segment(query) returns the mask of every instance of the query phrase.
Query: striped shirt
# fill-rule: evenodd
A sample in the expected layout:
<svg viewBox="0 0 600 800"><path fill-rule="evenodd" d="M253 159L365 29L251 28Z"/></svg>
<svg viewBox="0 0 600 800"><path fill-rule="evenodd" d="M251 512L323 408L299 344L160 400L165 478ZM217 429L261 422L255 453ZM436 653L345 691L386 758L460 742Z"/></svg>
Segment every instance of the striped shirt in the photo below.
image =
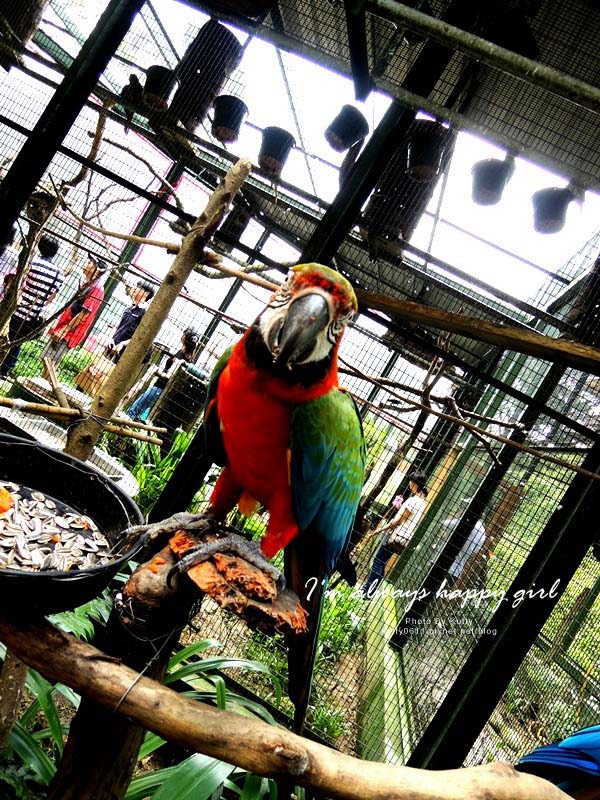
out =
<svg viewBox="0 0 600 800"><path fill-rule="evenodd" d="M25 320L32 320L39 317L52 296L58 292L63 282L62 270L51 262L41 258L32 259L29 271L23 285L20 301L13 316Z"/></svg>

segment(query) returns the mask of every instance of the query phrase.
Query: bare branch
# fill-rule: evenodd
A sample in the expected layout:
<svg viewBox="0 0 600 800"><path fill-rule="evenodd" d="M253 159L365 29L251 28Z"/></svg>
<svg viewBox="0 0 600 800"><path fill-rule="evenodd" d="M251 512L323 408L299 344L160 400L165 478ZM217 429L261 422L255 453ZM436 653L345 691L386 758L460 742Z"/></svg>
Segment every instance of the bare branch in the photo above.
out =
<svg viewBox="0 0 600 800"><path fill-rule="evenodd" d="M129 154L145 165L150 172L161 184L168 194L172 195L178 209L183 212L184 208L177 194L175 187L169 182L154 168L150 162L137 153L131 148L106 137L105 143Z"/></svg>
<svg viewBox="0 0 600 800"><path fill-rule="evenodd" d="M558 458L551 456L532 447L514 441L506 437L478 427L471 423L458 417L429 408L418 402L405 397L382 384L381 388L404 403L412 405L416 409L420 409L437 417L456 424L469 431L478 433L483 436L535 456L541 460L546 461L595 480L600 480L600 475ZM340 361L356 376L364 379L362 371L340 357ZM360 398L356 398L359 403ZM373 384L377 382L372 380Z"/></svg>
<svg viewBox="0 0 600 800"><path fill-rule="evenodd" d="M494 763L459 769L430 771L366 761L344 754L257 719L221 710L184 696L124 665L92 646L60 631L45 620L13 622L4 616L0 620L0 636L11 650L50 681L64 683L113 712L125 715L177 745L223 760L263 776L286 776L299 785L310 787L320 795L339 800L471 800L567 800L568 796L547 781L515 770L509 763Z"/></svg>

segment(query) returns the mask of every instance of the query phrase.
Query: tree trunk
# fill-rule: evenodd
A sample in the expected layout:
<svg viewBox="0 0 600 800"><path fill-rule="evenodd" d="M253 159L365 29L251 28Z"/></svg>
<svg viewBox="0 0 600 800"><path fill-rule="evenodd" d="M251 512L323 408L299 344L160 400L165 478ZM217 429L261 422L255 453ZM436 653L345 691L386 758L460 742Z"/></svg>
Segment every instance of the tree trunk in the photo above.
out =
<svg viewBox="0 0 600 800"><path fill-rule="evenodd" d="M126 715L118 713L122 697L105 709L89 697L84 696L70 727L69 735L59 767L50 787L47 800L121 800L126 792L138 760L138 754L146 731L144 727ZM175 561L168 547L160 553L163 566L161 574L149 573L154 579L152 589L146 584L146 596L140 593L136 595L135 613L127 618L113 609L105 630L96 642L109 655L104 657L107 663L122 663L132 667L135 673L161 682L173 648L177 642L182 628L187 624L191 607L199 598L187 581L176 594L166 586L165 576ZM122 592L126 595L129 584L139 582L138 576L147 566L140 565Z"/></svg>
<svg viewBox="0 0 600 800"><path fill-rule="evenodd" d="M96 395L88 418L69 429L65 452L84 461L89 457L104 427L102 420L112 416L124 396L134 382L139 366L161 327L191 272L202 257L205 245L219 225L228 208L230 202L249 174L252 165L247 161L241 159L229 171L223 181L211 195L205 209L184 239L170 270L160 286L153 300L107 381Z"/></svg>
<svg viewBox="0 0 600 800"><path fill-rule="evenodd" d="M264 776L290 776L299 785L311 787L323 796L341 800L461 800L568 800L568 796L546 781L516 770L509 764L497 763L462 769L430 771L364 761L341 753L261 721L218 709L184 697L117 662L90 645L60 632L46 621L13 623L0 617L0 636L16 653L50 680L62 682L96 700L112 713L117 711L178 745L225 761ZM99 794L56 794L49 795L54 800L99 798ZM101 758L103 749L111 745L94 730L96 757ZM80 771L94 765L88 760L83 764L74 764Z"/></svg>
<svg viewBox="0 0 600 800"><path fill-rule="evenodd" d="M20 702L25 683L28 668L26 664L17 658L11 651L7 649L2 670L0 674L0 750L6 746L11 731L17 716Z"/></svg>

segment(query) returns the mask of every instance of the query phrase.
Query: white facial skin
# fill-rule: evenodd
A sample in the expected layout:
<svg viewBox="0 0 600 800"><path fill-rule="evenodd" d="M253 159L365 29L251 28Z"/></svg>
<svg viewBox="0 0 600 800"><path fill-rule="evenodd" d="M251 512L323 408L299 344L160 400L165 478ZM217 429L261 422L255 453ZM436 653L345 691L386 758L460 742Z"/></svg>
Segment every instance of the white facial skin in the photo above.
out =
<svg viewBox="0 0 600 800"><path fill-rule="evenodd" d="M278 293L272 302L268 305L259 318L259 326L264 341L269 342L272 329L283 325L292 302L307 294L319 294L325 299L329 312L330 323L318 333L315 339L315 345L309 356L297 364L305 364L323 359L329 354L337 338L332 338L332 325L331 321L333 317L332 301L330 295L317 288L300 291L291 297L288 295L286 299L280 297Z"/></svg>
<svg viewBox="0 0 600 800"><path fill-rule="evenodd" d="M325 301L328 312L329 322L322 329L315 333L314 346L308 356L301 361L295 362L298 366L320 361L328 357L344 329L355 317L354 310L342 315L335 308L332 296L326 291L317 286L294 289L294 273L290 272L286 280L279 288L267 307L260 316L258 322L262 338L269 348L273 350L273 343L277 341L278 333L284 324L288 313L294 302L306 295L320 295Z"/></svg>
<svg viewBox="0 0 600 800"><path fill-rule="evenodd" d="M147 292L139 287L133 287L130 291L130 295L135 305L140 305L144 302L147 297Z"/></svg>

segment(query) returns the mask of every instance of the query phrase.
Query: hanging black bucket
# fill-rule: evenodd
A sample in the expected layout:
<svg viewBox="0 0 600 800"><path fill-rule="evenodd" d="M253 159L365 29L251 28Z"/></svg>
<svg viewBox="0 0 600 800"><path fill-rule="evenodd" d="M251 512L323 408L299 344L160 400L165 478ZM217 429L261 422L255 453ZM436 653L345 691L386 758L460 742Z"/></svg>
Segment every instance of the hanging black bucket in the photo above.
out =
<svg viewBox="0 0 600 800"><path fill-rule="evenodd" d="M16 2L4 2L0 11L2 27L6 31L10 31L12 35L4 35L3 40L4 45L0 52L0 66L8 70L14 65L23 63L22 54L39 26L42 16L50 0L20 0Z"/></svg>
<svg viewBox="0 0 600 800"><path fill-rule="evenodd" d="M212 132L214 137L219 141L223 143L231 143L237 140L245 116L248 112L247 106L240 98L230 95L221 95L214 100L214 118L212 126Z"/></svg>
<svg viewBox="0 0 600 800"><path fill-rule="evenodd" d="M447 138L447 132L445 128L435 121L427 120L418 120L413 124L412 132L407 149L407 173L416 180L423 181L430 180L436 177L439 172Z"/></svg>
<svg viewBox="0 0 600 800"><path fill-rule="evenodd" d="M238 40L227 28L212 18L199 31L195 39L187 49L176 71L180 84L171 104L171 114L182 122L186 129L192 132L201 124L208 110L221 90L226 80L239 65L243 52Z"/></svg>
<svg viewBox="0 0 600 800"><path fill-rule="evenodd" d="M360 111L351 105L344 105L339 113L325 131L325 137L330 146L337 152L342 152L366 137L369 132L369 127L366 119Z"/></svg>
<svg viewBox="0 0 600 800"><path fill-rule="evenodd" d="M569 203L576 198L570 188L547 188L534 193L532 197L534 216L534 228L537 233L556 233L563 228Z"/></svg>
<svg viewBox="0 0 600 800"><path fill-rule="evenodd" d="M486 159L476 163L472 168L473 183L472 188L472 198L475 203L482 205L495 205L500 201L503 192L514 171L514 158L509 157L503 160L497 159Z"/></svg>
<svg viewBox="0 0 600 800"><path fill-rule="evenodd" d="M171 98L178 84L178 80L174 71L161 65L152 65L146 71L146 79L143 94L143 98L145 105L156 111L163 111L167 109Z"/></svg>
<svg viewBox="0 0 600 800"><path fill-rule="evenodd" d="M259 166L267 173L273 177L279 177L290 152L295 145L295 138L287 131L279 127L272 126L264 129L262 141L258 159Z"/></svg>

